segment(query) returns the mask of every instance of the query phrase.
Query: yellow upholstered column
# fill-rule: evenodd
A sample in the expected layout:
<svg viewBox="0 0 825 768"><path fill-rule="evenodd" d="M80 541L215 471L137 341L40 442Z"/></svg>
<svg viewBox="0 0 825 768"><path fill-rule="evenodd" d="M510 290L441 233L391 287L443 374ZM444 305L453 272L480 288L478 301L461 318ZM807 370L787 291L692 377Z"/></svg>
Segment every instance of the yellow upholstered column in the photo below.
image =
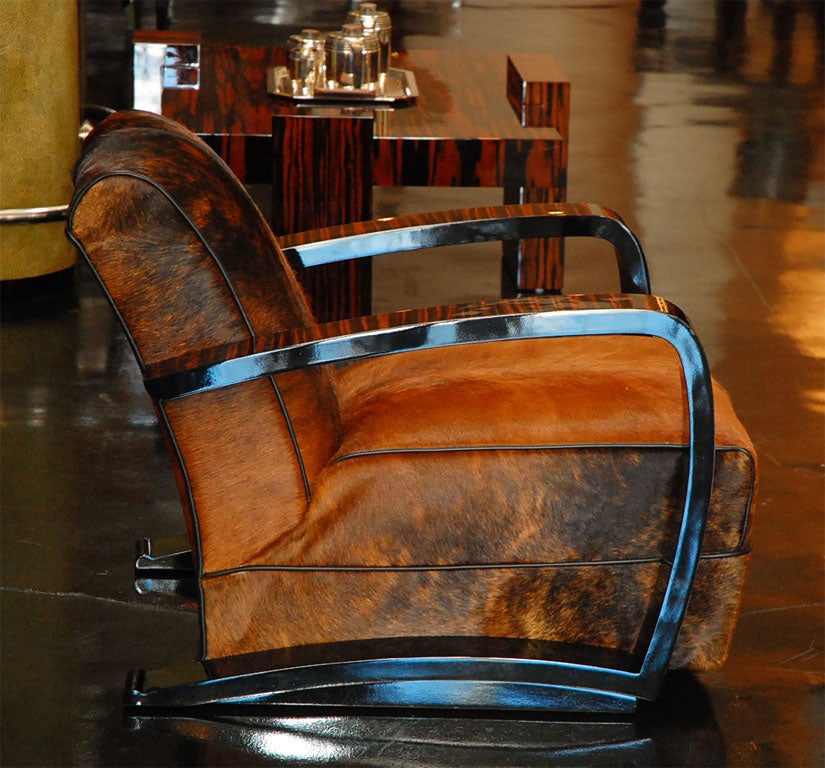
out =
<svg viewBox="0 0 825 768"><path fill-rule="evenodd" d="M78 134L80 113L78 10L76 0L0 0L0 210L65 205L69 200L72 188L70 172L79 150ZM44 223L0 224L0 280L5 281L51 274L71 267L75 259L75 252L65 238L63 221Z"/></svg>

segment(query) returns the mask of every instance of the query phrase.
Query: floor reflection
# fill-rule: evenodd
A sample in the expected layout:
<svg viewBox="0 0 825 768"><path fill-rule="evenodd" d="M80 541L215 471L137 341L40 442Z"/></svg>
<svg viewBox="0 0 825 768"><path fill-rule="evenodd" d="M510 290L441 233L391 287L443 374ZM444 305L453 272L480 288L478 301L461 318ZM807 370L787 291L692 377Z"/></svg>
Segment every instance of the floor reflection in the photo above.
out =
<svg viewBox="0 0 825 768"><path fill-rule="evenodd" d="M306 717L238 717L217 715L207 718L141 718L130 721L133 728L164 730L199 743L198 765L231 764L231 752L247 766L251 758L264 764L313 766L419 766L453 768L491 766L655 766L661 764L652 740L639 734L634 723L593 723L539 722L493 719L461 719L453 717L404 717L357 715Z"/></svg>
<svg viewBox="0 0 825 768"><path fill-rule="evenodd" d="M485 717L425 713L402 714L351 712L339 713L279 710L252 714L213 710L199 717L192 710L179 712L177 716L128 715L126 727L151 739L151 734L164 733L182 737L196 748L186 756L191 765L243 765L360 766L419 766L453 768L557 766L725 766L725 745L708 695L695 677L686 673L670 673L656 706L645 706L631 719L610 720L587 718L555 720L494 714Z"/></svg>

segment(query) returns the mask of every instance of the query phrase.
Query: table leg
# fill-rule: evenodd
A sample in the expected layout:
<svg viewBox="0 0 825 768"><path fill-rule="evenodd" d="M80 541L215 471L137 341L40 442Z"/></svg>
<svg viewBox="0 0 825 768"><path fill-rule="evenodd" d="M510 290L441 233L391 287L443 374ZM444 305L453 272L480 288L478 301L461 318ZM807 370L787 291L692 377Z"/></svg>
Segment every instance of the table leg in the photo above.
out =
<svg viewBox="0 0 825 768"><path fill-rule="evenodd" d="M273 119L273 146L279 149L273 153L272 216L275 235L284 234L370 219L372 214L372 161L373 119L368 117L324 117L293 115L275 115ZM371 259L360 259L305 269L298 275L319 323L371 314Z"/></svg>
<svg viewBox="0 0 825 768"><path fill-rule="evenodd" d="M562 241L549 239L539 240L531 240L504 242L502 249L502 265L501 284L502 296L507 297L535 293L560 293L563 285L564 253ZM558 191L532 187L505 187L504 192L504 204L563 202L565 196Z"/></svg>
<svg viewBox="0 0 825 768"><path fill-rule="evenodd" d="M507 98L523 127L551 127L557 130L562 140L548 160L552 173L552 179L532 175L527 167L523 186L504 186L504 204L555 202L564 202L566 198L570 102L570 84L559 69L548 67L547 57L528 54L515 54L507 57ZM502 292L504 296L535 292L558 292L562 290L564 262L563 242L534 240L505 244L503 252L502 277Z"/></svg>

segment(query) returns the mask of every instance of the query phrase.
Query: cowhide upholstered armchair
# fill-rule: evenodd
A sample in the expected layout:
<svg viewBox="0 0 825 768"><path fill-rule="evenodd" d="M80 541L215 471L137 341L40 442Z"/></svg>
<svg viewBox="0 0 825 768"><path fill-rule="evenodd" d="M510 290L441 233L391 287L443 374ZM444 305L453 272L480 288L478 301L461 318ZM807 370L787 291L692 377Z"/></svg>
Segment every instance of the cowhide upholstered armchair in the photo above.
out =
<svg viewBox="0 0 825 768"><path fill-rule="evenodd" d="M710 379L700 345L680 309L649 294L645 259L635 238L615 214L592 205L525 205L403 217L277 240L235 176L201 141L164 117L128 111L108 117L84 142L67 229L108 296L133 346L175 466L194 563L202 628L202 659L184 675L140 672L131 681L129 704L159 708L219 703L508 708L627 711L641 698L653 699L668 665L707 670L723 662L731 639L746 565L755 479L754 452L725 392ZM623 293L597 296L553 296L421 309L316 325L290 266L450 243L586 235L607 239L615 246Z"/></svg>

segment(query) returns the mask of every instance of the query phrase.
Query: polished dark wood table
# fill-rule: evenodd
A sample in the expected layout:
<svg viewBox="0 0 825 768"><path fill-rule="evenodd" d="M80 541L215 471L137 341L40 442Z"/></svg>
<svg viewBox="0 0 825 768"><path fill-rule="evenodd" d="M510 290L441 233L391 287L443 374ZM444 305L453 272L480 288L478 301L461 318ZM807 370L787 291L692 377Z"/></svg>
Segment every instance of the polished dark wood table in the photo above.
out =
<svg viewBox="0 0 825 768"><path fill-rule="evenodd" d="M283 234L372 218L372 185L502 187L504 203L565 201L566 186L570 85L550 55L440 50L415 50L394 55L392 67L413 71L420 92L413 104L389 108L368 105L296 102L266 93L267 69L285 64L285 52L279 47L203 45L200 54L200 83L198 88L163 88L161 111L205 138L245 183L272 183L274 231ZM321 321L369 313L371 264L362 260L309 269L301 277ZM536 291L555 291L561 288L562 250L556 242L528 242L505 244L501 286L504 295Z"/></svg>

